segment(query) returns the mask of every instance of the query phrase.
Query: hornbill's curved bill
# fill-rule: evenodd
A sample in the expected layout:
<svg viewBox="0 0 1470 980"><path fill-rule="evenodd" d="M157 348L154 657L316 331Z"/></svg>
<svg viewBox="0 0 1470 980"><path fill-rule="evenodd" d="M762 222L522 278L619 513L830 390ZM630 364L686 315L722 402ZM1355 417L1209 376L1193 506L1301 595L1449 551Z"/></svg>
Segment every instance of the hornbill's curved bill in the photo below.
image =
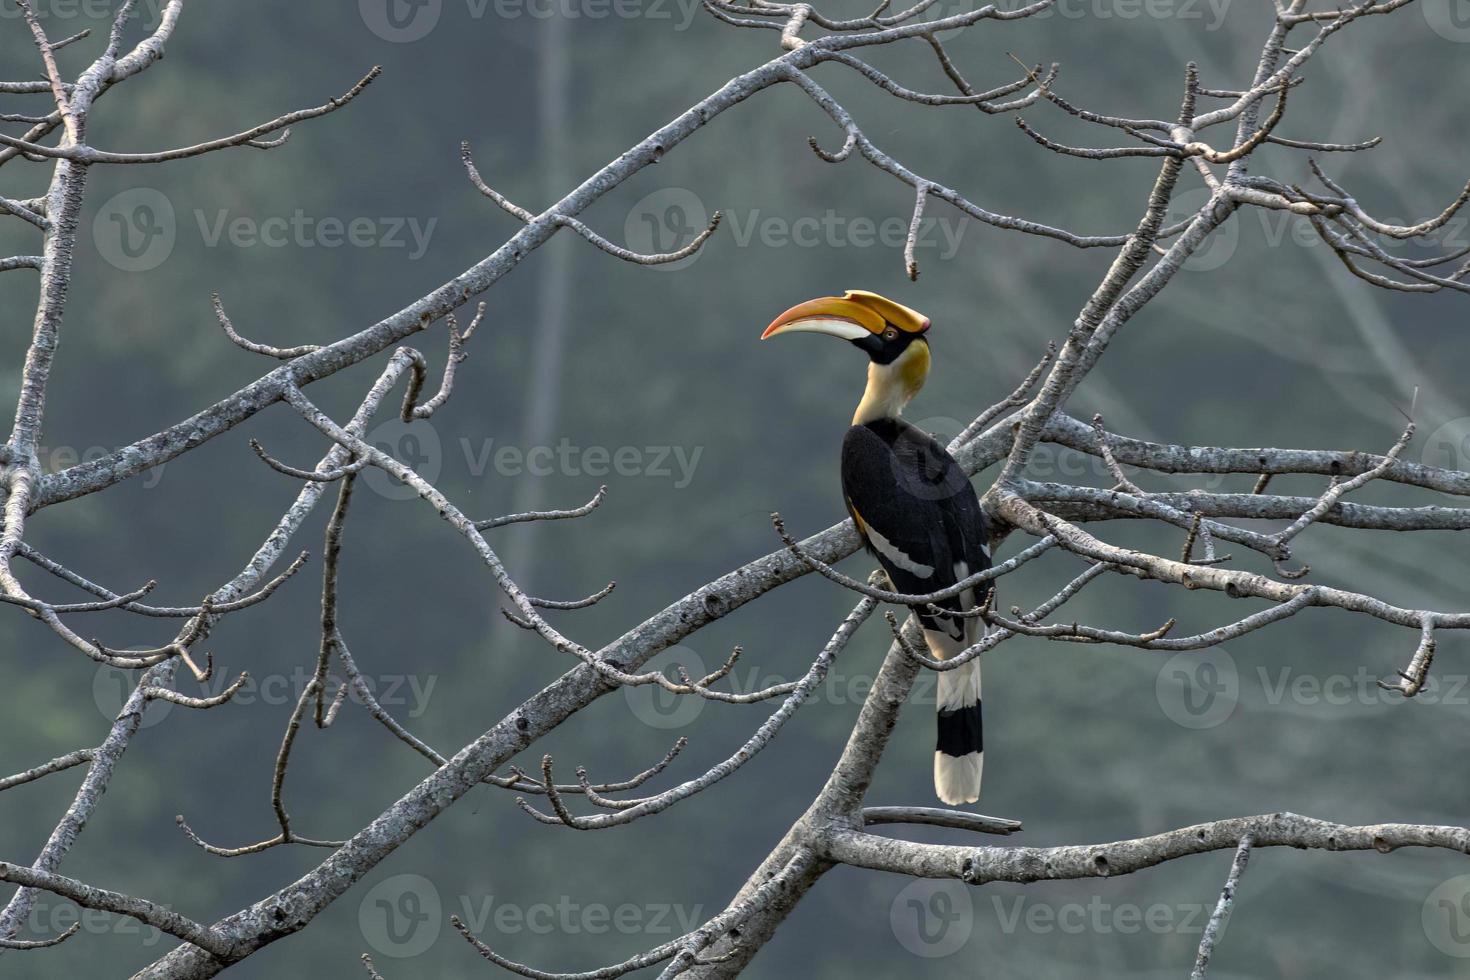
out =
<svg viewBox="0 0 1470 980"><path fill-rule="evenodd" d="M871 292L852 289L840 297L822 297L792 307L768 325L761 339L794 332L817 332L847 340L869 355L867 386L843 442L841 472L845 503L865 544L901 593L924 594L940 591L990 566L988 534L981 506L966 475L946 449L926 433L900 418L901 410L923 385L930 368L929 319L909 308ZM934 774L939 799L951 805L978 801L983 761L980 662L978 658L957 669L938 673L938 735ZM939 659L951 658L983 636L986 627L979 617L946 616L915 607L930 651ZM986 583L933 606L967 612L981 605L990 586Z"/></svg>

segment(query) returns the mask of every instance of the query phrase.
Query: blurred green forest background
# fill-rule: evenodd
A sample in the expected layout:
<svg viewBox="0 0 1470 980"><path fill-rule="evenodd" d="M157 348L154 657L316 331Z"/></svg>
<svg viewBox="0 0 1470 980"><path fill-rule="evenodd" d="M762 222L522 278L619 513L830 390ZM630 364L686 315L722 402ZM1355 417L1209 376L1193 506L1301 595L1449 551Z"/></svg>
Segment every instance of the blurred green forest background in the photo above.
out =
<svg viewBox="0 0 1470 980"><path fill-rule="evenodd" d="M836 452L863 378L857 354L819 341L758 345L760 328L788 304L846 288L874 288L932 316L935 371L909 416L949 436L1013 386L1072 319L1113 255L1000 232L931 201L918 284L904 278L901 249L874 232L908 223L911 190L859 161L826 165L805 144L811 134L835 150L841 137L804 95L777 87L742 103L582 215L614 241L671 248L718 208L728 219L698 257L674 270L627 266L564 233L494 288L453 400L427 425L378 431L474 516L580 503L606 482L608 501L585 521L494 532L513 574L534 593L572 599L617 579L611 598L557 622L595 647L718 574L778 547L766 515L777 509L803 534L841 518ZM491 185L536 211L734 74L776 56L776 35L719 25L689 0L432 1L395 29L378 3L191 2L163 62L98 103L89 136L101 148L140 151L196 142L338 95L375 63L385 72L361 99L265 153L246 149L152 167L95 168L44 437L50 469L133 441L204 407L272 367L223 338L208 305L217 290L243 334L272 344L327 343L390 314L494 250L516 225L464 179L457 147L466 138ZM1338 821L1466 824L1470 700L1463 638L1443 635L1433 688L1407 704L1373 686L1407 661L1414 635L1323 610L1235 642L1200 667L1135 650L1014 640L988 658L986 812L1025 820L1024 844L1079 843L1137 836L1217 817L1289 810ZM739 774L657 818L590 835L536 825L503 790L482 787L421 833L305 930L229 971L232 978L358 977L364 950L390 980L457 980L495 975L446 924L459 913L502 953L548 970L590 969L660 943L721 907L821 786L887 645L878 619L845 652L823 693ZM1247 211L1121 335L1071 405L1129 435L1185 443L1385 450L1418 387L1416 459L1467 468L1466 299L1375 292L1285 218ZM1117 879L959 890L843 868L827 875L753 964L750 976L1063 978L1183 976L1230 859L1220 853ZM258 681L234 706L150 715L63 873L156 900L207 923L293 880L324 856L306 847L229 860L206 856L175 827L175 814L225 847L272 836L269 782L281 731L317 647L319 562L265 604L229 617L209 640L221 678L247 668ZM345 539L343 600L346 638L392 711L442 752L458 749L572 664L503 622L491 578L431 510L376 475L361 484ZM1469 868L1449 852L1331 855L1270 850L1255 855L1212 977L1470 977ZM236 573L297 490L253 456L250 436L298 466L319 458L323 440L280 406L161 469L36 516L27 538L44 552L120 591L155 577L158 602L187 604ZM1470 4L1428 1L1342 32L1311 64L1282 132L1301 139L1386 142L1326 162L1381 217L1437 214L1467 177L1465 91ZM1100 112L1173 117L1189 59L1211 87L1247 82L1273 15L1267 0L1071 0L1050 16L1012 25L980 24L945 39L977 87L1012 80L1020 59L1061 63L1060 93ZM884 149L985 207L1099 235L1132 229L1156 170L1152 161L1087 162L1046 153L1005 117L897 102L837 65L816 72ZM0 769L9 774L102 738L123 685L12 607L0 619ZM691 745L651 789L689 777L730 753L775 705L666 704L614 692L516 761L529 770L551 751L564 778L624 779L688 735ZM285 792L296 829L313 837L348 837L427 772L420 758L351 704L330 730L302 730ZM1350 585L1402 604L1462 611L1470 572L1462 537L1315 529L1298 542L1315 582ZM813 575L740 610L655 662L715 665L741 643L740 689L800 675L852 600ZM126 921L101 918L59 949L0 956L0 978L125 977L173 944ZM1138 630L1176 616L1191 633L1243 615L1241 604L1155 585L1102 580L1070 605L1069 619ZM72 796L81 769L0 795L0 859L30 862ZM870 801L930 804L931 707L906 711ZM33 277L0 276L0 403L14 399L34 305ZM873 50L872 60L914 89L948 88L926 44ZM1035 605L1077 570L1057 554L1004 581L1003 604ZM36 0L54 37L107 27L110 3ZM343 418L381 368L383 356L312 388L312 397ZM34 77L39 67L23 23L8 5L0 21L5 77ZM109 613L86 625L113 645L159 643L167 625ZM1094 146L1115 140L1042 105L1023 115L1052 138ZM1044 451L1036 472L1102 486L1109 478L1077 454ZM1217 683L1214 714L1180 713L1180 672ZM40 194L50 168L17 160L4 169L5 195ZM1305 155L1269 146L1254 167L1291 182L1307 179ZM1114 524L1108 539L1178 550L1179 533ZM35 251L34 230L14 220L0 229L0 255ZM47 935L70 924L68 904L43 898L31 927ZM1362 501L1451 502L1425 490L1368 488ZM1250 488L1250 476L1185 482L1144 476L1146 486ZM439 326L414 340L437 368L446 346ZM1187 170L1178 215L1202 203L1198 175ZM95 36L60 54L71 73L98 47ZM324 505L296 544L319 555ZM25 569L39 594L62 598L63 586ZM38 112L39 97L6 97L7 112ZM141 252L119 236L163 229ZM1315 494L1322 481L1301 478L1275 488ZM871 0L850 0L833 13L867 14ZM1439 244L1466 244L1460 221Z"/></svg>

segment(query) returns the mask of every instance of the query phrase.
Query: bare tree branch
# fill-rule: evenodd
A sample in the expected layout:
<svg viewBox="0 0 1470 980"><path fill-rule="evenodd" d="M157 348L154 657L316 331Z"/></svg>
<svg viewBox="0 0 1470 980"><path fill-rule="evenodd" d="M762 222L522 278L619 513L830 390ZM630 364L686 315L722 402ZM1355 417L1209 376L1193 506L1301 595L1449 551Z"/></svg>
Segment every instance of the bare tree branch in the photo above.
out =
<svg viewBox="0 0 1470 980"><path fill-rule="evenodd" d="M1238 883L1246 868L1253 839L1248 834L1241 838L1226 881L1217 904L1202 935L1191 980L1204 980L1220 932L1232 909Z"/></svg>

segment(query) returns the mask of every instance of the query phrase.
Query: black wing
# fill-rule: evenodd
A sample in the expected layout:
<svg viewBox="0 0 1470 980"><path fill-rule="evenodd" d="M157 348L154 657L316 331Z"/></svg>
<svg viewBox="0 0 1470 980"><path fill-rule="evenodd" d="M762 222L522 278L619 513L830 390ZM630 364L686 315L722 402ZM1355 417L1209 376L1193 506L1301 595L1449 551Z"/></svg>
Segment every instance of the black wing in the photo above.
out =
<svg viewBox="0 0 1470 980"><path fill-rule="evenodd" d="M845 501L868 547L888 573L898 591L915 595L937 591L958 582L956 565L972 574L989 567L988 534L982 509L967 476L947 450L925 432L899 419L883 419L850 428L844 440L841 472ZM958 599L938 604L950 608L960 608ZM984 590L977 590L975 602L983 601Z"/></svg>

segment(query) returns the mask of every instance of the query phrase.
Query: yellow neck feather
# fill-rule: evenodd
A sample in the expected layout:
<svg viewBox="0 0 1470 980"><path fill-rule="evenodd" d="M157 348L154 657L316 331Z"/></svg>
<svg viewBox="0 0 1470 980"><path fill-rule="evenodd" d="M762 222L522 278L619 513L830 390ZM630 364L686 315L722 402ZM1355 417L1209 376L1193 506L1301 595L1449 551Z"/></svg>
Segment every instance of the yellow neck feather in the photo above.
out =
<svg viewBox="0 0 1470 980"><path fill-rule="evenodd" d="M887 365L869 363L867 386L862 399L853 417L853 425L859 425L882 418L898 417L905 406L923 386L930 366L929 344L919 340L910 344L899 357Z"/></svg>

